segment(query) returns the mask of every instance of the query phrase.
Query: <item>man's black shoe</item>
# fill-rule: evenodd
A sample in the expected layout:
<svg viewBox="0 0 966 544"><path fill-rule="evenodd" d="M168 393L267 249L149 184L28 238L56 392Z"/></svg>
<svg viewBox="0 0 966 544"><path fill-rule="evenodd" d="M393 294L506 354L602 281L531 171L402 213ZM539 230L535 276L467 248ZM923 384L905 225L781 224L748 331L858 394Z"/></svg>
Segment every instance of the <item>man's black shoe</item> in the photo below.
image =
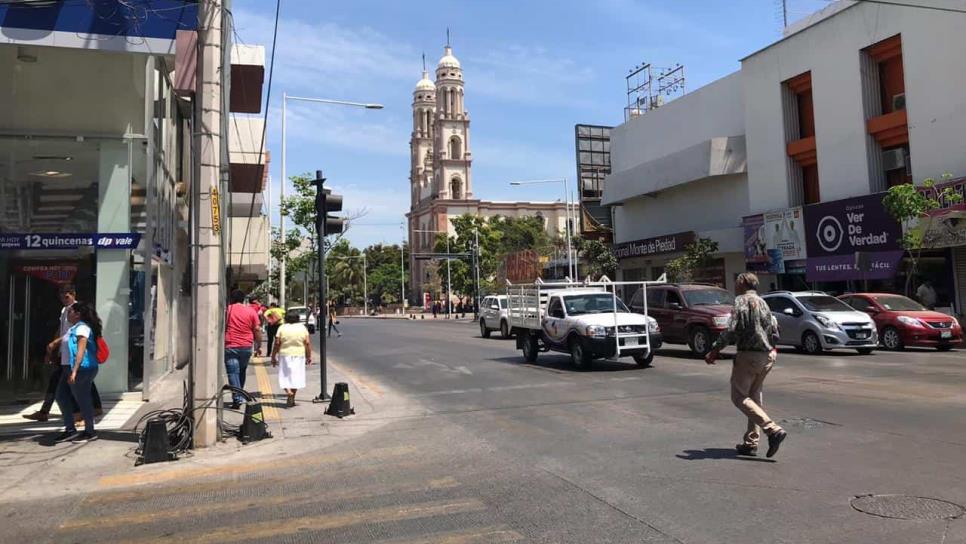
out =
<svg viewBox="0 0 966 544"><path fill-rule="evenodd" d="M766 453L766 457L771 458L777 453L779 448L781 444L785 439L787 435L786 431L781 430L768 436L769 447Z"/></svg>
<svg viewBox="0 0 966 544"><path fill-rule="evenodd" d="M66 431L62 432L55 437L54 442L59 443L71 440L78 434L76 430L74 431Z"/></svg>
<svg viewBox="0 0 966 544"><path fill-rule="evenodd" d="M757 456L757 448L758 447L744 444L738 444L735 448L738 455L747 456Z"/></svg>

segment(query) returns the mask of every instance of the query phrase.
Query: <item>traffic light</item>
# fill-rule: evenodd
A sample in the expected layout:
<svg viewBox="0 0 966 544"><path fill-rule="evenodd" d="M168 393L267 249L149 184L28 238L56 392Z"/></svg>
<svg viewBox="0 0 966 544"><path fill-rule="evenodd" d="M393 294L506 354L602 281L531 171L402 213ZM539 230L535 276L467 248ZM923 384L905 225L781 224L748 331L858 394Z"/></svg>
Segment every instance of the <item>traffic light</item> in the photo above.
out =
<svg viewBox="0 0 966 544"><path fill-rule="evenodd" d="M326 180L322 175L322 171L316 170L316 179L312 182L316 187L316 224L320 237L336 234L341 234L344 229L344 219L338 217L327 215L331 212L338 212L342 210L343 196L332 193L330 189L325 189L324 184Z"/></svg>

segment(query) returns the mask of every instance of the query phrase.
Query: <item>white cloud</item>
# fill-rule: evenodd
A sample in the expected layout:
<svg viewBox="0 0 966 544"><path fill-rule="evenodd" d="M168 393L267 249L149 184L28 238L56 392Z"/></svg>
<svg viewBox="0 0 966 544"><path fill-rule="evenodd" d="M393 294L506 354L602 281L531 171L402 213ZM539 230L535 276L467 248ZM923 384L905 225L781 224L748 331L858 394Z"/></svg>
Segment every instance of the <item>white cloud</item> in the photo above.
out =
<svg viewBox="0 0 966 544"><path fill-rule="evenodd" d="M581 107L592 102L591 91L595 73L590 67L573 59L551 55L545 48L513 44L489 49L482 55L469 55L463 64L469 71L467 75L467 86L475 93L509 101L537 104L547 107L561 105Z"/></svg>

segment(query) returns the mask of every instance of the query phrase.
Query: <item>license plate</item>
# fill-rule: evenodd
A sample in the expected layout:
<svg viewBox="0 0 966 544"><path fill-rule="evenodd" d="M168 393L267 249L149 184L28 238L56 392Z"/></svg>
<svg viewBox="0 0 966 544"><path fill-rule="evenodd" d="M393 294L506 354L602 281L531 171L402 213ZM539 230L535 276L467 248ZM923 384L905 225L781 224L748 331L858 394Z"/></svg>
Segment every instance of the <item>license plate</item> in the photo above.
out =
<svg viewBox="0 0 966 544"><path fill-rule="evenodd" d="M940 333L940 337L943 339L948 339L952 337L952 335L951 331L943 331Z"/></svg>
<svg viewBox="0 0 966 544"><path fill-rule="evenodd" d="M628 337L624 339L624 345L625 347L632 346L637 346L638 344L638 338L636 337Z"/></svg>
<svg viewBox="0 0 966 544"><path fill-rule="evenodd" d="M870 333L866 332L857 332L856 334L856 338L861 339L865 339L869 337Z"/></svg>

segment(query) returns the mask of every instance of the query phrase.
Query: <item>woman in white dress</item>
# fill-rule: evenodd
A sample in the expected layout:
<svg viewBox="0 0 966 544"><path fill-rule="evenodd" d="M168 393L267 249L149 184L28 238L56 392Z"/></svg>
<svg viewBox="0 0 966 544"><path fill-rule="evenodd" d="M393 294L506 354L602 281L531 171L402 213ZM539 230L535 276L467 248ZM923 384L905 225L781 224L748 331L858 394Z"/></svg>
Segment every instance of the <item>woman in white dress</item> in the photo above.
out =
<svg viewBox="0 0 966 544"><path fill-rule="evenodd" d="M278 373L279 387L287 393L287 407L295 406L295 397L297 390L305 387L306 366L312 364L312 349L308 330L300 321L300 316L298 311L289 310L285 316L285 323L278 328L273 348L272 359L272 367L280 367Z"/></svg>

